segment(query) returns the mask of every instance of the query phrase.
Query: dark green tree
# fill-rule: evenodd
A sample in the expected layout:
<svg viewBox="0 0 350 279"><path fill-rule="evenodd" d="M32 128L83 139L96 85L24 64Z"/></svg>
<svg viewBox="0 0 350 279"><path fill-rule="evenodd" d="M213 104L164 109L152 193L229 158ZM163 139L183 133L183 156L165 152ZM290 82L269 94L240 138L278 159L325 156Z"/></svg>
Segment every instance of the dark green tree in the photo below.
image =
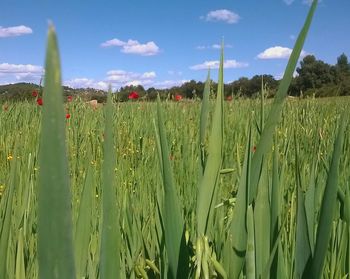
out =
<svg viewBox="0 0 350 279"><path fill-rule="evenodd" d="M324 85L335 84L336 80L336 72L334 67L320 60L318 60L312 55L306 55L300 63L300 67L296 68L298 75L296 79L296 89L304 92L309 89L316 89L320 88Z"/></svg>

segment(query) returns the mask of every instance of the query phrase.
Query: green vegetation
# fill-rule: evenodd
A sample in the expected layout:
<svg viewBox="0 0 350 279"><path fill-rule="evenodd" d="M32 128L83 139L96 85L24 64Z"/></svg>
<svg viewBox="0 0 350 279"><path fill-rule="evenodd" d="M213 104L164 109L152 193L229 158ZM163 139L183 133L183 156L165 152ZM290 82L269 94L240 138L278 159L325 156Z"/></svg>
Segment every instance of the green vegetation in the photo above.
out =
<svg viewBox="0 0 350 279"><path fill-rule="evenodd" d="M342 53L337 59L336 65L329 65L321 60L317 60L315 56L311 55L307 55L300 61L300 65L296 70L298 75L292 79L291 85L287 95L302 97L319 97L350 96L350 64L346 55ZM168 89L157 89L153 87L146 89L142 85L134 86L125 86L116 91L115 100L123 102L128 100L128 95L134 91L138 92L143 100L153 101L156 100L158 94L164 99L173 99L177 94L189 99L198 98L202 99L205 82L192 80L180 86L173 87ZM280 81L268 74L256 75L251 78L242 77L235 81L224 85L224 94L225 98L236 97L245 97L249 98L258 96L261 89L261 82L263 79L267 97L273 97L277 91ZM18 83L20 84L6 85L0 86L0 101L11 100L30 100L32 90L39 90L39 86L34 84ZM100 102L106 102L107 92L90 88L84 89L73 89L68 87L64 87L64 95L80 96L84 100L89 100L96 99ZM216 95L217 83L211 80L211 93Z"/></svg>
<svg viewBox="0 0 350 279"><path fill-rule="evenodd" d="M77 98L64 104L57 43L53 26L49 29L43 106L27 102L13 103L0 112L0 122L5 133L0 134L0 254L0 278L259 278L347 278L350 274L350 143L348 97L321 99L286 99L293 74L317 5L314 1L297 41L273 102L266 100L266 87L262 84L259 99L237 99L231 102L224 102L223 66L224 54L222 49L216 97L210 95L210 74L205 85L203 102L173 101L116 103L109 92L106 106L94 108Z"/></svg>

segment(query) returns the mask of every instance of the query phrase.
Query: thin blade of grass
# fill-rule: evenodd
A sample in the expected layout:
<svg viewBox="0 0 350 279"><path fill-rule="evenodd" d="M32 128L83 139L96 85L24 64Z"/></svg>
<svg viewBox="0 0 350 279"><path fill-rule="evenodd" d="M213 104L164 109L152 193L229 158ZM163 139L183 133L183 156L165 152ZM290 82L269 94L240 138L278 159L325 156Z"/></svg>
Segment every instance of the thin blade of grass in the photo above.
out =
<svg viewBox="0 0 350 279"><path fill-rule="evenodd" d="M311 256L311 249L309 240L308 231L307 218L305 208L305 200L302 191L299 162L297 140L295 136L295 157L296 165L295 172L297 187L297 205L296 228L296 234L295 253L294 258L295 262L294 273L297 278L302 278L304 271L310 256Z"/></svg>
<svg viewBox="0 0 350 279"><path fill-rule="evenodd" d="M259 183L259 186L254 208L254 217L255 239L256 266L257 279L263 275L264 269L268 261L270 254L270 226L271 222L270 217L269 186L269 182L267 176L267 168L266 163L262 163L264 164L262 172L262 176Z"/></svg>
<svg viewBox="0 0 350 279"><path fill-rule="evenodd" d="M306 218L308 229L308 237L310 245L311 251L311 255L313 258L314 254L314 249L315 245L314 241L314 235L315 213L315 187L316 183L315 179L316 173L316 168L315 163L314 163L311 170L311 174L308 188L305 195L305 204Z"/></svg>
<svg viewBox="0 0 350 279"><path fill-rule="evenodd" d="M91 226L93 211L93 196L94 194L93 189L92 172L92 168L90 164L89 165L86 176L85 181L81 195L81 199L79 209L78 218L76 224L74 239L75 247L75 258L76 266L77 278L82 278L86 277L86 269L88 261L88 251L90 239L91 230ZM89 163L92 160L88 160Z"/></svg>
<svg viewBox="0 0 350 279"><path fill-rule="evenodd" d="M252 205L249 205L247 211L247 242L246 263L246 273L247 279L254 279L256 278L255 267L255 241L254 218Z"/></svg>
<svg viewBox="0 0 350 279"><path fill-rule="evenodd" d="M260 110L260 129L259 127L260 132L263 131L264 127L265 116L265 112L264 97L265 93L264 86L263 78L262 76L261 83L261 89Z"/></svg>
<svg viewBox="0 0 350 279"><path fill-rule="evenodd" d="M200 146L200 154L201 158L200 165L200 180L204 172L206 162L204 145L205 143L206 134L207 126L209 111L209 107L210 85L210 69L209 69L204 89L200 116L200 136L199 140Z"/></svg>
<svg viewBox="0 0 350 279"><path fill-rule="evenodd" d="M75 278L73 239L71 204L71 195L69 183L68 166L66 154L65 135L65 117L62 93L60 63L56 35L53 26L49 26L45 73L45 86L43 100L44 104L43 106L39 162L40 170L39 174L38 197L38 251L39 273L39 278Z"/></svg>
<svg viewBox="0 0 350 279"><path fill-rule="evenodd" d="M249 188L250 172L251 154L251 150L252 132L250 127L249 132L248 140L245 153L245 159L243 165L242 173L239 184L238 189L236 200L229 232L229 236L232 241L232 246L233 252L230 260L230 277L237 279L242 270L245 258L247 245L247 231L246 227L247 213L247 203Z"/></svg>
<svg viewBox="0 0 350 279"><path fill-rule="evenodd" d="M8 186L5 191L4 197L1 198L0 203L0 214L4 216L1 223L0 232L0 258L4 260L0 260L0 278L7 278L7 258L9 242L10 238L11 226L11 221L13 206L13 202L16 182L17 164L17 159L11 162L10 175Z"/></svg>
<svg viewBox="0 0 350 279"><path fill-rule="evenodd" d="M276 240L278 232L278 223L280 216L280 186L279 182L278 163L278 151L277 140L276 142L273 154L273 171L272 175L271 196L271 208L270 212L271 216L271 243L274 243Z"/></svg>
<svg viewBox="0 0 350 279"><path fill-rule="evenodd" d="M270 149L272 145L274 131L281 119L281 114L285 98L286 98L288 89L293 76L293 73L296 66L306 38L318 1L314 0L312 4L303 27L297 39L291 55L288 62L282 81L281 81L271 109L265 124L259 141L257 145L256 151L252 159L251 179L251 183L249 199L250 204L255 198L260 177L262 161L264 156Z"/></svg>
<svg viewBox="0 0 350 279"><path fill-rule="evenodd" d="M15 279L24 279L26 278L25 271L24 252L24 246L23 241L24 243L23 237L24 239L23 233L23 229L22 227L19 231L18 238L17 250L16 261Z"/></svg>
<svg viewBox="0 0 350 279"><path fill-rule="evenodd" d="M316 279L322 277L323 270L328 246L331 234L332 225L335 207L336 207L336 203L338 184L338 174L339 168L340 158L342 151L344 136L345 125L344 114L340 121L340 125L335 143L330 167L327 178L326 187L324 192L321 206L319 223L316 238L315 255L312 262L312 274Z"/></svg>
<svg viewBox="0 0 350 279"><path fill-rule="evenodd" d="M113 130L113 109L111 91L111 87L108 92L107 103L105 110L105 119L104 142L103 146L104 154L104 158L102 168L102 227L101 240L100 263L100 267L101 279L116 278L120 278L120 236L119 217L116 196L116 189L114 173L116 163L115 154Z"/></svg>
<svg viewBox="0 0 350 279"><path fill-rule="evenodd" d="M223 62L224 56L223 47L222 45L219 71L219 75L217 95L216 103L213 117L211 133L209 138L208 157L203 176L198 186L197 203L197 233L199 237L206 234L211 213L213 206L212 204L218 179L220 172L222 160L223 144L223 92L224 88L223 77Z"/></svg>
<svg viewBox="0 0 350 279"><path fill-rule="evenodd" d="M163 119L164 119L160 104L160 100L158 96L157 107L157 115L160 156L161 154L160 168L162 175L164 190L163 215L162 215L164 224L165 244L168 258L169 272L170 278L186 278L188 271L188 264L186 254L186 248L184 240L184 223L181 211L180 203L176 189L173 180L173 176L170 163L168 146ZM178 263L180 259L183 263Z"/></svg>

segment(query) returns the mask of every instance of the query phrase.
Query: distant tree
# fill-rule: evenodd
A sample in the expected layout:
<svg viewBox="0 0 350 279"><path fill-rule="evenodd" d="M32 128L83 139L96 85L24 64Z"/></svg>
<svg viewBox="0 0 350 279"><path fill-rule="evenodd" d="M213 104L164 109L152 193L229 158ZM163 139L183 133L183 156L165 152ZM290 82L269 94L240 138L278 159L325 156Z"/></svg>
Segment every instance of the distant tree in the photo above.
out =
<svg viewBox="0 0 350 279"><path fill-rule="evenodd" d="M234 95L241 96L249 96L249 79L246 77L240 77L240 78L232 83L232 89L234 93Z"/></svg>
<svg viewBox="0 0 350 279"><path fill-rule="evenodd" d="M337 64L335 66L338 71L343 74L350 74L350 64L349 64L347 56L343 53L337 59Z"/></svg>
<svg viewBox="0 0 350 279"><path fill-rule="evenodd" d="M204 83L202 82L197 82L194 80L190 80L192 81L186 82L181 86L182 95L183 93L184 97L189 98L201 97L203 93L204 87Z"/></svg>
<svg viewBox="0 0 350 279"><path fill-rule="evenodd" d="M299 66L296 70L298 74L296 78L296 88L294 89L301 91L305 91L309 89L316 89L320 88L324 85L329 84L334 84L336 81L336 76L335 67L328 64L320 60L316 60L315 56L311 55L306 55L300 63L300 68Z"/></svg>
<svg viewBox="0 0 350 279"><path fill-rule="evenodd" d="M349 64L347 56L343 53L337 58L337 62L335 66L337 81L338 86L339 84L339 95L350 95L350 64Z"/></svg>

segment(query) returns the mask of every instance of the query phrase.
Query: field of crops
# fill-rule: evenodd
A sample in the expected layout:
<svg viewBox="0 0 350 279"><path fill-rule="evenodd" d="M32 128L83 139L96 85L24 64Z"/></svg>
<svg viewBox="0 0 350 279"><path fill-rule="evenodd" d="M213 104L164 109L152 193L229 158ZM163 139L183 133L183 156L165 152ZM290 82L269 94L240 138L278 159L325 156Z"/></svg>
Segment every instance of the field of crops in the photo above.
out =
<svg viewBox="0 0 350 279"><path fill-rule="evenodd" d="M273 220L278 220L283 225L277 252L285 256L277 263L284 278L293 277L297 260L304 255L306 247L297 247L295 238L298 201L298 194L302 195L300 202L309 205L304 208L308 226L311 218L313 239L304 239L314 245L322 198L330 167L337 130L339 114L350 105L350 99L336 99L324 100L292 100L287 102L283 113L282 124L277 127L274 147L275 153L271 152L267 155L261 188L266 188L264 205L256 213L255 230L261 230L255 246L257 251L261 248L263 266L268 262L277 235L272 228ZM162 190L154 122L156 118L156 104L137 102L114 105L114 117L115 150L116 165L114 169L117 206L119 216L121 235L120 247L122 271L127 279L142 274L143 268L150 278L159 278L157 269L164 273L164 244L162 238L161 218L157 206ZM3 254L9 278L26 274L28 278L37 278L38 271L37 246L37 190L39 166L38 162L39 140L42 108L34 103L10 105L8 110L0 113L2 132L0 136L1 150L0 156L1 208L3 214L8 202L9 186L14 188L9 239L7 248ZM74 239L76 258L76 267L82 277L98 278L101 219L101 172L103 161L104 123L103 108L94 109L76 100L66 105L72 117L66 121L67 152L69 165L69 180L72 196ZM227 273L231 264L227 259L228 237L237 190L242 176L245 153L254 154L259 137L260 107L260 100L234 100L224 104L224 136L222 169L226 169L218 179L218 192L214 204L215 222L208 232L210 247ZM199 144L200 102L163 102L164 120L169 146L169 158L186 226L187 246L195 256L196 235L195 220L197 188L199 178L200 154ZM329 278L340 278L349 272L349 221L344 214L340 197L336 203L336 209L325 265ZM344 146L341 152L338 182L331 187L339 187L349 200L350 157L350 141L349 128L344 135ZM247 152L248 128L253 126L251 144ZM278 187L278 204L273 204L273 187ZM157 268L149 269L152 265L144 260L151 260ZM346 118L350 115L347 109Z"/></svg>
<svg viewBox="0 0 350 279"><path fill-rule="evenodd" d="M259 99L223 101L223 50L221 56L217 96L210 96L210 79L208 75L202 102L182 100L152 103L133 101L126 103L113 103L110 92L106 106L94 108L77 99L63 103L59 55L54 28L49 28L43 100L24 103L6 104L0 114L0 256L0 278L247 278L348 278L350 273L350 159L349 98L290 100L286 98L288 87L318 1L314 1L304 26L299 36L274 100L265 100L263 84Z"/></svg>

